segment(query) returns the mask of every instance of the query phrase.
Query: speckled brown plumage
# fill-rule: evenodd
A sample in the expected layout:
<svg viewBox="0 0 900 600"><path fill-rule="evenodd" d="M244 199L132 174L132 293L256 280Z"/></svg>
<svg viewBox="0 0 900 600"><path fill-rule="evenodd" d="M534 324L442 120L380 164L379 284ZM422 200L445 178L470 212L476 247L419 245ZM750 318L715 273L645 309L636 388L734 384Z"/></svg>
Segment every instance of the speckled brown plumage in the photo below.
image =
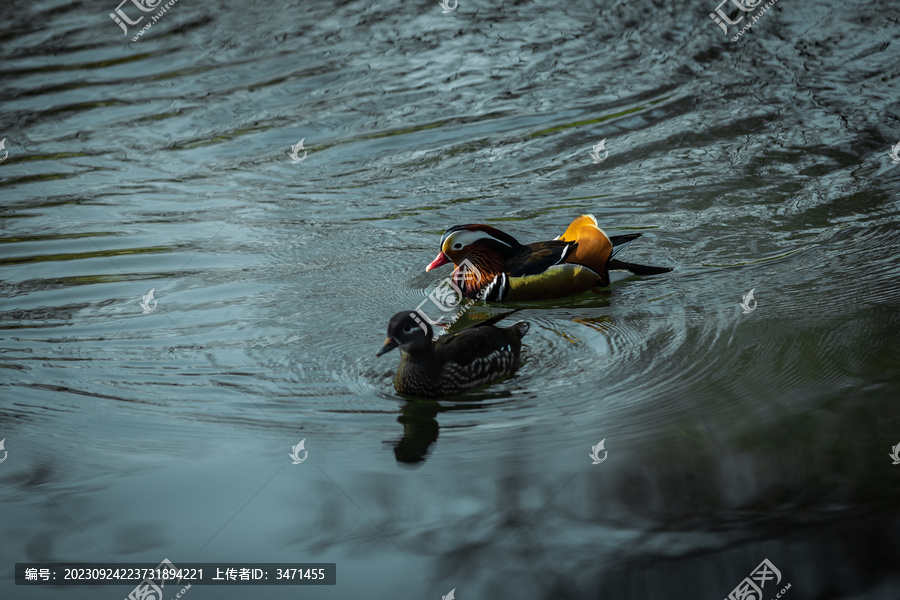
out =
<svg viewBox="0 0 900 600"><path fill-rule="evenodd" d="M519 322L505 329L493 325L516 311L511 311L494 317L462 331L444 336L433 342L431 326L411 312L400 312L393 316L388 327L388 338L377 354L379 356L395 348L400 348L401 361L394 380L395 389L402 394L423 397L437 397L453 395L491 383L514 373L519 364L521 340L529 328L528 322Z"/></svg>

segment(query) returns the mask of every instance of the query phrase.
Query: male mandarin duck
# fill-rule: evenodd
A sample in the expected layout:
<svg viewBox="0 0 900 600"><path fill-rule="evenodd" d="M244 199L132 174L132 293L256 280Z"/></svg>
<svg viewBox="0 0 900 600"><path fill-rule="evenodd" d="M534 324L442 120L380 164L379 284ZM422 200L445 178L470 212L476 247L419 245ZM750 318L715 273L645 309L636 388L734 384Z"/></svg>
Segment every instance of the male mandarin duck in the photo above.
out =
<svg viewBox="0 0 900 600"><path fill-rule="evenodd" d="M445 231L441 241L441 252L426 268L426 272L452 261L456 265L451 277L467 298L478 298L488 301L513 301L557 298L577 294L593 288L606 286L610 284L609 269L623 269L639 275L650 275L670 272L670 268L644 266L613 260L626 244L643 235L638 233L610 237L598 227L595 216L583 215L575 219L563 234L554 240L523 245L511 236L491 226L479 224L457 225Z"/></svg>
<svg viewBox="0 0 900 600"><path fill-rule="evenodd" d="M394 315L389 322L387 339L376 355L379 356L395 348L400 348L401 361L394 380L395 389L403 395L423 397L436 397L453 395L494 382L510 375L518 368L522 337L528 332L529 323L522 321L504 329L493 325L516 311L510 311L486 320L464 330L443 336L436 341L431 340L433 333L430 325L411 312L401 312Z"/></svg>

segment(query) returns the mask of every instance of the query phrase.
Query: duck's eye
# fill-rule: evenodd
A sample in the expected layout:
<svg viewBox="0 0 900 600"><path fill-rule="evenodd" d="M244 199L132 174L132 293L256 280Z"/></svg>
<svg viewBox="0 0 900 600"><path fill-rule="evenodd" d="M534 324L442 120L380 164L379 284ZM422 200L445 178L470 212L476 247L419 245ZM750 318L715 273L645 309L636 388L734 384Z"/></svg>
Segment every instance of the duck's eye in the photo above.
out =
<svg viewBox="0 0 900 600"><path fill-rule="evenodd" d="M455 250L457 250L462 249L463 245L461 242L458 242L454 244L452 248Z"/></svg>
<svg viewBox="0 0 900 600"><path fill-rule="evenodd" d="M408 334L409 333L411 333L414 329L414 327L410 326L406 326L403 331Z"/></svg>

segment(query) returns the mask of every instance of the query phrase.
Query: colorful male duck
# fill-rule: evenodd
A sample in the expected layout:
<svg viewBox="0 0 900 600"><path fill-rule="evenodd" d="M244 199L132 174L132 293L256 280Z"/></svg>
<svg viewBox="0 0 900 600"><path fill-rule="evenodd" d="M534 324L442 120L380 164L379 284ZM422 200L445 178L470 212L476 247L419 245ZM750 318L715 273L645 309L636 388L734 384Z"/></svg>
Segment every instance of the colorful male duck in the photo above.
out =
<svg viewBox="0 0 900 600"><path fill-rule="evenodd" d="M529 323L522 321L504 329L493 325L516 311L503 313L456 333L446 335L434 342L430 325L407 311L395 314L388 324L388 336L382 348L377 353L377 357L395 348L400 348L401 361L394 380L395 389L402 394L423 397L435 397L455 395L511 375L518 368L522 338L529 329Z"/></svg>
<svg viewBox="0 0 900 600"><path fill-rule="evenodd" d="M563 234L554 240L523 245L510 235L490 226L479 224L457 225L445 231L441 241L441 253L427 266L426 271L451 262L455 265L452 277L467 298L478 298L494 302L532 300L565 297L610 284L609 269L623 269L639 275L650 275L668 272L670 268L645 266L614 260L615 256L630 242L643 234L637 233L611 237L598 227L595 216L583 215L575 219Z"/></svg>

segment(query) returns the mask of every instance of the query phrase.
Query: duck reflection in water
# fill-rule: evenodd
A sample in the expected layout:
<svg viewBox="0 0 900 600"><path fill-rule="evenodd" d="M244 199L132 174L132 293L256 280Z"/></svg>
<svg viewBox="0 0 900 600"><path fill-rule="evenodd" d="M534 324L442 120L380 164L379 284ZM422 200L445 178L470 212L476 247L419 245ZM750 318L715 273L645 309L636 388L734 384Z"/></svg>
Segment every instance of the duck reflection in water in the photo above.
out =
<svg viewBox="0 0 900 600"><path fill-rule="evenodd" d="M436 417L443 409L436 400L409 400L401 409L401 413L397 421L403 425L403 437L395 443L394 452L397 461L410 464L422 462L428 452L430 446L437 440L439 433L439 425Z"/></svg>
<svg viewBox="0 0 900 600"><path fill-rule="evenodd" d="M408 399L401 409L397 421L403 425L403 437L394 443L394 452L396 460L401 463L414 464L424 461L432 444L438 439L440 427L437 418L438 413L466 410L484 410L483 402L513 396L509 391L498 392L470 393L453 398L453 402L449 404L430 399Z"/></svg>

